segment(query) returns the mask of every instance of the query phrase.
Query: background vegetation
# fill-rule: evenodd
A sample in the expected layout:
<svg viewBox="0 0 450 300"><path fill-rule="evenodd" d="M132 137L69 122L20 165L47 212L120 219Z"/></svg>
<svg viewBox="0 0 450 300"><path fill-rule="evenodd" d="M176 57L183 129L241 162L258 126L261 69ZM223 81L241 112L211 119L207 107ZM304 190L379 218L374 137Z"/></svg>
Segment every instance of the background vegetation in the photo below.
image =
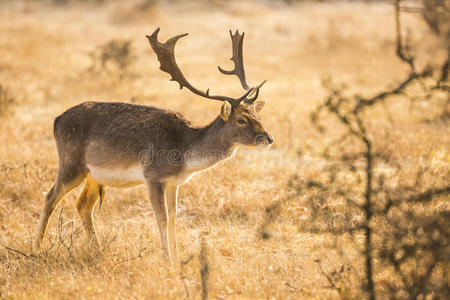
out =
<svg viewBox="0 0 450 300"><path fill-rule="evenodd" d="M0 2L0 254L0 298L220 298L353 298L444 299L449 293L449 209L450 147L448 78L449 44L449 3L445 0L402 3L370 2L230 1L6 1ZM83 246L84 237L74 204L81 187L66 197L52 217L42 255L31 255L31 244L45 195L56 175L58 163L52 132L53 119L71 106L87 100L120 101L165 107L180 111L197 124L206 124L218 114L220 104L196 97L167 80L144 36L161 26L161 40L185 31L191 34L176 47L179 64L193 83L221 93L240 94L239 82L217 73L216 64L225 65L231 54L228 29L246 31L244 55L249 82L268 80L261 94L268 102L262 114L266 126L276 140L271 150L240 149L235 157L197 176L181 188L177 232L183 265L181 275L168 268L160 248L159 235L145 188L108 189L102 208L96 210L96 228L105 252L100 256L91 256Z"/></svg>

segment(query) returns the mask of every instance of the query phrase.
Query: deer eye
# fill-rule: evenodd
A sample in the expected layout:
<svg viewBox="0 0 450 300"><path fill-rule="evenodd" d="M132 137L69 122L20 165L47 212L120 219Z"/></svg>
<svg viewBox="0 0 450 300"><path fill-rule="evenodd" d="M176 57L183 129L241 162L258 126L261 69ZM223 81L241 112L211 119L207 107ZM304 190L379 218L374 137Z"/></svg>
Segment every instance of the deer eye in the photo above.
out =
<svg viewBox="0 0 450 300"><path fill-rule="evenodd" d="M244 119L241 118L237 120L237 122L240 126L244 126L247 125L247 121Z"/></svg>

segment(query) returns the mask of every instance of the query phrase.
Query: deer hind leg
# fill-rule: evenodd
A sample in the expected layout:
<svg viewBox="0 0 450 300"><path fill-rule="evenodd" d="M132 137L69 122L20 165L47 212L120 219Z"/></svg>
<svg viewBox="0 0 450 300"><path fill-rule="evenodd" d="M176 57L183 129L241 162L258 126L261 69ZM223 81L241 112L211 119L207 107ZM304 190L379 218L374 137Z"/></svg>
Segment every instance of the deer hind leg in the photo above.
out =
<svg viewBox="0 0 450 300"><path fill-rule="evenodd" d="M54 211L61 200L66 194L76 187L82 182L85 177L85 173L81 171L76 167L72 168L65 168L60 166L60 170L59 171L55 182L49 191L46 196L45 203L40 216L40 221L38 229L34 243L34 250L40 250L41 244L46 232L49 220Z"/></svg>
<svg viewBox="0 0 450 300"><path fill-rule="evenodd" d="M93 221L93 216L95 205L99 197L103 197L104 187L93 180L89 173L86 177L86 183L84 188L77 200L76 206L79 215L81 219L87 235L88 241L89 246L92 246L97 249L100 249L100 247L96 234Z"/></svg>
<svg viewBox="0 0 450 300"><path fill-rule="evenodd" d="M178 255L178 250L176 236L176 232L175 223L177 211L177 206L178 186L168 186L166 189L166 201L167 205L168 225L168 242L171 255L173 259L177 266L180 266L180 263Z"/></svg>

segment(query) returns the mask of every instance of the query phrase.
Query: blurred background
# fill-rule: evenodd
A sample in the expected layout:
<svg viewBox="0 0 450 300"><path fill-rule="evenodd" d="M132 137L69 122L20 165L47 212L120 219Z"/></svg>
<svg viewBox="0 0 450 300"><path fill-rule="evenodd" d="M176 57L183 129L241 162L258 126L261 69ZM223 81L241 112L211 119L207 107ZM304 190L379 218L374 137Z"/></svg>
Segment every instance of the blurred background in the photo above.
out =
<svg viewBox="0 0 450 300"><path fill-rule="evenodd" d="M449 0L385 1L280 1L247 0L243 1L73 0L34 1L1 0L0 11L0 298L228 298L290 298L294 299L351 298L444 299L449 293L449 209L450 147L448 77L450 50ZM232 96L243 93L237 78L220 74L216 65L232 69L229 29L245 32L244 59L248 83L255 84L267 79L259 97L268 101L261 115L263 122L276 141L270 150L240 148L236 156L198 175L181 188L177 226L179 246L183 263L180 275L168 269L160 249L159 234L145 188L108 189L102 209L96 209L96 229L104 250L102 255L93 257L83 245L84 237L74 204L82 186L63 199L51 220L42 255L31 254L31 244L45 196L55 178L59 164L52 129L54 118L75 104L87 101L117 101L163 107L179 111L196 125L206 125L218 115L221 103L205 100L169 81L170 76L163 72L145 36L160 27L159 41L188 31L189 35L177 42L176 59L189 82L200 89Z"/></svg>

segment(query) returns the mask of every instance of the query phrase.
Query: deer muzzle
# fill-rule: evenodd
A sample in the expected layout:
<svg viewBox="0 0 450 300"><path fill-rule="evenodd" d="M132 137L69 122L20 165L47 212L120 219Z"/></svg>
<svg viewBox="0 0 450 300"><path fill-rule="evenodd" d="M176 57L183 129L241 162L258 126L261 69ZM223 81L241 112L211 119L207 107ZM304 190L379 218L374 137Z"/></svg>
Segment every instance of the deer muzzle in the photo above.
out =
<svg viewBox="0 0 450 300"><path fill-rule="evenodd" d="M257 135L256 134L255 140L255 144L258 145L267 146L272 144L274 140L270 134L266 132L262 133L261 133Z"/></svg>

